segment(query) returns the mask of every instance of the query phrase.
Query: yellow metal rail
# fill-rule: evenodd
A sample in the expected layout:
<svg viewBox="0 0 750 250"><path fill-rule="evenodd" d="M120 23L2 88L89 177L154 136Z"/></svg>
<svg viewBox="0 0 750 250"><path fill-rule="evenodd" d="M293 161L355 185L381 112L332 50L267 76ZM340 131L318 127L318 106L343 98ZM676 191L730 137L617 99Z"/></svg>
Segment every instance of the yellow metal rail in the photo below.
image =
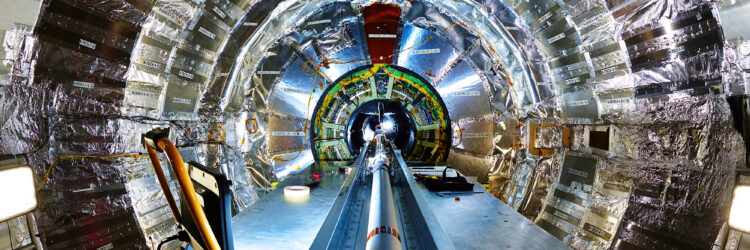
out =
<svg viewBox="0 0 750 250"><path fill-rule="evenodd" d="M177 149L173 143L165 138L159 138L156 142L156 146L164 151L177 179L181 191L187 204L190 215L195 222L201 237L208 250L216 250L221 249L217 239L211 228L204 211L199 202L196 192L184 163ZM156 150L146 145L153 166L158 177L164 193L175 216L179 221L180 216L173 199L163 171L159 163L156 154Z"/></svg>

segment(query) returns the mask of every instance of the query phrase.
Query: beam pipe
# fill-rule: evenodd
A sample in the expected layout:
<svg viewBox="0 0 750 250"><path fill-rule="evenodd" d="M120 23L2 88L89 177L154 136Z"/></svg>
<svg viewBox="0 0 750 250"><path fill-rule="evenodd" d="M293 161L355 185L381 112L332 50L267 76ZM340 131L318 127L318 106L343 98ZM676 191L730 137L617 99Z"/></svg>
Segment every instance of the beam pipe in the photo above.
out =
<svg viewBox="0 0 750 250"><path fill-rule="evenodd" d="M396 216L394 201L391 188L389 171L382 143L384 137L380 136L377 140L377 152L370 167L373 175L368 226L368 231L366 247L367 250L398 250L402 249Z"/></svg>

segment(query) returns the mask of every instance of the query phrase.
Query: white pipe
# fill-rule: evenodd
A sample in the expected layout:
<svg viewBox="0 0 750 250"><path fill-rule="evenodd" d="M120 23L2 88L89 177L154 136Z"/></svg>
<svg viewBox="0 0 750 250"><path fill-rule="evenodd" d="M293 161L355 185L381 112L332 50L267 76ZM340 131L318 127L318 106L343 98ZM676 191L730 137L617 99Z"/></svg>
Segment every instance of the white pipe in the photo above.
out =
<svg viewBox="0 0 750 250"><path fill-rule="evenodd" d="M370 166L373 174L368 227L368 231L366 247L367 250L401 250L400 234L399 234L393 197L390 182L390 178L387 163L387 159L382 149L382 137L377 138L378 144L378 154L374 157L374 161Z"/></svg>

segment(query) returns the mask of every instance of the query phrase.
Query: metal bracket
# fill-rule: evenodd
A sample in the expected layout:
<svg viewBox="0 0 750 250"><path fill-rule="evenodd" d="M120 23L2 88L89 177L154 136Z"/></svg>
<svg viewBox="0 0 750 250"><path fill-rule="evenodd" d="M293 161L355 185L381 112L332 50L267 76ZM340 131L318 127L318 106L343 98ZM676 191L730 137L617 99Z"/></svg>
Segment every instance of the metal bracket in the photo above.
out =
<svg viewBox="0 0 750 250"><path fill-rule="evenodd" d="M163 152L163 150L157 146L157 141L162 138L164 138L168 139L170 132L170 128L157 128L150 131L143 135L142 136L142 143L149 147L153 148L159 152Z"/></svg>

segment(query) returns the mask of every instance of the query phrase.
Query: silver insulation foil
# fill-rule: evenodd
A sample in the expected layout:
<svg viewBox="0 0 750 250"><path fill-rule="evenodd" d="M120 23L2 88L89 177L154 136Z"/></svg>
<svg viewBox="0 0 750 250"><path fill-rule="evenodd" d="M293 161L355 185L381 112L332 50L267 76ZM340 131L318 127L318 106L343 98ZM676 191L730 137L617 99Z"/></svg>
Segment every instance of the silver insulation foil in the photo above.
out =
<svg viewBox="0 0 750 250"><path fill-rule="evenodd" d="M160 21L185 21L175 29L193 29L186 23L195 17L195 11L178 11L184 18L168 19L153 11L152 6L142 1L47 1L34 31L18 29L5 33L3 65L8 69L3 75L0 98L3 145L0 154L26 154L38 175L37 184L45 181L38 194L40 205L35 212L44 247L52 249L91 248L154 248L162 239L175 233L175 222L164 200L149 161L140 142L140 135L156 127L171 127L175 130L188 126L200 131L196 134L182 133L176 140L191 142L180 147L187 149L194 148L205 155L195 160L202 164L221 169L236 184L233 188L233 212L241 211L258 199L234 134L226 136L212 128L223 122L223 117L211 117L209 121L192 124L173 124L160 120L176 117L195 118L195 106L181 107L173 103L184 104L182 93L178 96L171 95L168 86L196 85L200 93L201 78L210 74L211 62L206 51L192 47L181 50L160 51L158 46L146 47L145 36L141 28L165 35L154 38L163 42L174 39L173 45L184 43L179 32L170 33L164 30L175 27L156 24ZM194 2L159 1L155 10L198 9ZM140 58L165 59L162 73L138 71L131 62L153 67L157 65ZM243 12L229 3L221 3L226 15L236 18ZM198 104L197 93L190 103ZM189 110L184 115L178 110ZM217 134L211 139L210 132Z"/></svg>
<svg viewBox="0 0 750 250"><path fill-rule="evenodd" d="M397 50L406 50L392 61L421 75L437 89L449 111L454 131L447 163L465 174L490 185L491 191L509 205L573 248L710 248L726 220L735 169L742 166L746 154L741 137L736 133L725 97L747 95L748 41L725 36L715 5L709 1L611 0L534 1L510 0L392 1L402 9ZM150 248L175 232L175 224L146 156L100 157L124 154L144 154L139 135L157 127L170 127L185 159L218 169L232 180L233 212L243 211L270 189L272 183L313 164L307 123L324 88L347 72L368 62L333 63L310 75L326 58L370 59L361 8L371 1L339 1L159 0L155 1L47 0L34 31L24 26L5 32L0 84L0 155L26 155L41 183L51 163L55 162L39 193L40 207L35 213L43 243L49 249L90 248ZM600 134L590 132L593 125L612 124L607 149L591 144ZM531 121L555 125L537 127L533 145L529 145Z"/></svg>
<svg viewBox="0 0 750 250"><path fill-rule="evenodd" d="M537 127L535 144L534 147L547 149L550 148L558 148L562 147L562 131L560 127L543 127L539 126L541 127Z"/></svg>

